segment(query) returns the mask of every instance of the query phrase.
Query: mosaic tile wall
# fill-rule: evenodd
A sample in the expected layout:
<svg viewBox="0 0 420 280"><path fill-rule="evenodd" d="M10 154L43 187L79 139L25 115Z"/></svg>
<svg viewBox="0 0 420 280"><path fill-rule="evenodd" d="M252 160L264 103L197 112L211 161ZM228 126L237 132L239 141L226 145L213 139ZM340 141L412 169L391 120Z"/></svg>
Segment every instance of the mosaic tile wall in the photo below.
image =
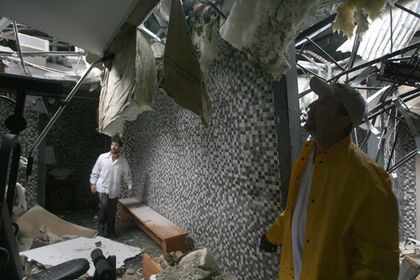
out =
<svg viewBox="0 0 420 280"><path fill-rule="evenodd" d="M397 176L396 180L394 180L394 189L396 189L396 194L398 198L400 210L400 240L405 240L408 238L416 238L416 180L415 157L396 170ZM415 149L415 143L414 138L406 125L402 125L400 129L399 138L397 142L395 153L397 161L407 154L409 152ZM420 174L416 175L420 177Z"/></svg>
<svg viewBox="0 0 420 280"><path fill-rule="evenodd" d="M258 280L277 279L278 256L262 253L258 250L259 239L267 227L272 223L279 212L281 199L280 184L280 172L278 168L277 144L274 119L273 95L269 78L258 68L248 61L244 55L226 47L212 67L208 89L214 108L214 112L209 128L204 127L197 116L175 104L165 93L158 93L154 107L156 111L143 113L135 122L127 125L125 135L127 146L126 153L133 170L137 194L148 205L172 221L188 230L189 234L195 241L196 245L209 248L225 272L235 274L241 279Z"/></svg>
<svg viewBox="0 0 420 280"><path fill-rule="evenodd" d="M95 197L90 191L89 175L98 156L102 153L109 150L109 137L97 133L96 129L97 125L96 120L98 101L73 99L66 108L46 137L46 144L54 147L56 163L48 168L47 172L55 168L66 168L74 170L71 177L62 183L53 181L51 177L47 175L47 187L52 184L52 188L61 185L65 188L69 199L64 199L58 194L55 196L66 201L65 204L58 202L51 206L53 210L79 209L89 207L96 207L96 202ZM48 111L54 113L57 109L58 104L47 104ZM42 120L42 127L46 125L46 120Z"/></svg>
<svg viewBox="0 0 420 280"><path fill-rule="evenodd" d="M96 203L95 196L90 193L89 174L99 154L109 150L109 140L107 136L101 135L96 132L96 119L97 105L98 101L73 99L48 134L46 138L46 143L53 146L55 151L56 163L48 167L47 172L55 168L69 168L75 170L69 180L61 182L56 182L55 186L59 185L63 185L65 193L71 193L71 201L65 205L59 201L53 202L57 205L61 205L60 210L66 210L90 207L96 207ZM48 121L47 116L26 110L25 117L28 123L27 127L22 134L22 140L23 146L22 155L27 156L28 152L38 135L40 130L44 127ZM38 169L38 160L37 156L38 152L34 150L34 166L32 174L29 178L28 183L24 184L27 190L26 194L29 208L37 203ZM10 102L0 99L0 136L8 132L4 124L5 119L14 112L14 107ZM58 105L50 104L44 100L51 115L56 111ZM25 176L24 171L20 171L18 180L21 184L25 182ZM49 198L48 185L51 180L51 176L46 176L47 192L47 199ZM10 97L14 98L13 92L3 91L0 88L0 94L10 94Z"/></svg>
<svg viewBox="0 0 420 280"><path fill-rule="evenodd" d="M21 134L22 151L21 155L27 157L32 145L34 141L39 135L38 130L38 124L39 114L35 112L26 110L24 118L25 116L27 123L27 127ZM34 154L34 161L32 174L29 178L27 183L26 181L25 170L19 170L18 177L17 181L23 185L26 189L26 196L28 207L31 207L37 203L38 170L37 150L35 150L33 156ZM0 99L0 143L4 134L9 133L9 130L6 128L5 123L6 118L14 113L14 104L11 103L3 99ZM16 97L16 93L12 91L3 89L0 88L0 95L9 95L10 98L15 99Z"/></svg>

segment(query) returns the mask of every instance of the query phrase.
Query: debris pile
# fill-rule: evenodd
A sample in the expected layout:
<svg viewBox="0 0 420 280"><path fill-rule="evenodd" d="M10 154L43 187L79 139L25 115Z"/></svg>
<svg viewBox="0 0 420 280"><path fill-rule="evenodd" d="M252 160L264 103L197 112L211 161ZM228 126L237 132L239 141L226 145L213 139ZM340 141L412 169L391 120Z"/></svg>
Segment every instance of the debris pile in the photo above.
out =
<svg viewBox="0 0 420 280"><path fill-rule="evenodd" d="M95 236L97 232L94 230L82 227L68 222L51 213L38 205L36 205L30 209L16 220L19 230L17 237L18 241L19 251L24 251L72 239L80 236L87 237L91 237Z"/></svg>
<svg viewBox="0 0 420 280"><path fill-rule="evenodd" d="M164 280L177 280L181 279L202 280L237 280L236 276L228 275L223 275L216 261L207 248L203 248L195 250L184 255L179 252L173 252L164 258L156 260L162 268L162 270L158 275L154 275L149 279ZM147 271L147 267L143 267L143 271ZM148 264L144 263L144 266ZM145 275L147 280L147 275Z"/></svg>

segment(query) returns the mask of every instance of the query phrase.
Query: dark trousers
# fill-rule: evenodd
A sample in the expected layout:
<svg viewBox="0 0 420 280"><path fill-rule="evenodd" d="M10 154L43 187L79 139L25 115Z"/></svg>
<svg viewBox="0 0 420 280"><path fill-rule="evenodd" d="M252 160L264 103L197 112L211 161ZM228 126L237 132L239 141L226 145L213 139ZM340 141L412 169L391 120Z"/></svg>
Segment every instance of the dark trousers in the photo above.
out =
<svg viewBox="0 0 420 280"><path fill-rule="evenodd" d="M98 227L99 235L103 235L114 236L115 234L115 220L117 209L117 204L118 198L110 199L106 193L99 193L99 225Z"/></svg>

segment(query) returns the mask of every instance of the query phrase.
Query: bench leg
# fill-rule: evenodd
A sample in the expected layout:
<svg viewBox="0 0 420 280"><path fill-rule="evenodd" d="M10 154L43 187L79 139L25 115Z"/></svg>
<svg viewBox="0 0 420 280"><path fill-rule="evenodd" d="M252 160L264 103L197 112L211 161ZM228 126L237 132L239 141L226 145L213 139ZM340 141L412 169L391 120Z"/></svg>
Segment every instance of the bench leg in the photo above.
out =
<svg viewBox="0 0 420 280"><path fill-rule="evenodd" d="M171 252L179 251L184 252L186 251L185 246L185 241L184 243L185 238L184 234L183 236L178 236L171 238L170 238L163 240L162 248L163 250L163 254L166 255L170 253Z"/></svg>
<svg viewBox="0 0 420 280"><path fill-rule="evenodd" d="M126 207L124 207L119 204L118 204L120 219L122 221L127 221L131 219L131 214L124 208Z"/></svg>

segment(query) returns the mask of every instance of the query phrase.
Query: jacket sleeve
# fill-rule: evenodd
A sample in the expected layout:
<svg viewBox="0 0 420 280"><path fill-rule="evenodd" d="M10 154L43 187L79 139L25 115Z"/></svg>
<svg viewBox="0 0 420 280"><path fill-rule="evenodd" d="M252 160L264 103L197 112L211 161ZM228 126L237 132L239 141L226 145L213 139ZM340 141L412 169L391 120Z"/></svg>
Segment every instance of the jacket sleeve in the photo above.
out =
<svg viewBox="0 0 420 280"><path fill-rule="evenodd" d="M100 174L101 168L101 157L99 156L91 172L90 177L90 183L92 184L96 184L98 180Z"/></svg>
<svg viewBox="0 0 420 280"><path fill-rule="evenodd" d="M352 231L352 236L356 250L352 261L353 279L397 279L399 271L398 225L398 209L396 199L391 190L391 182L389 177L384 171L383 174L376 174L375 178L371 178L366 182L370 185L364 186L368 188L366 200L363 203L355 218L355 222Z"/></svg>
<svg viewBox="0 0 420 280"><path fill-rule="evenodd" d="M266 236L270 243L277 245L281 245L283 234L284 229L285 211L284 211L280 213L280 214L272 225L268 230L266 233Z"/></svg>

